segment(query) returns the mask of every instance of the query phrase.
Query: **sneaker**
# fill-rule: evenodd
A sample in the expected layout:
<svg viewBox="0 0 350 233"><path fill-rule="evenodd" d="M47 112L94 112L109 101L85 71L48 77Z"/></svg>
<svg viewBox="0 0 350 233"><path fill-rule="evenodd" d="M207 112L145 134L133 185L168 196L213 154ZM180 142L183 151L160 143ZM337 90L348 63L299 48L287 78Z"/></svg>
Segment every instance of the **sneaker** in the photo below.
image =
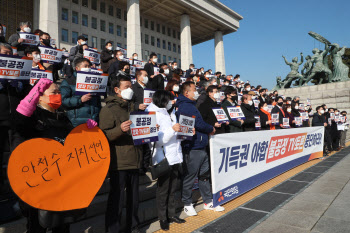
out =
<svg viewBox="0 0 350 233"><path fill-rule="evenodd" d="M207 210L212 210L217 212L221 212L225 210L225 208L221 206L214 207L212 202L211 202L207 204L204 204L204 209Z"/></svg>
<svg viewBox="0 0 350 233"><path fill-rule="evenodd" d="M192 203L191 205L185 206L184 207L184 212L189 216L196 216L197 214L196 210L194 208Z"/></svg>

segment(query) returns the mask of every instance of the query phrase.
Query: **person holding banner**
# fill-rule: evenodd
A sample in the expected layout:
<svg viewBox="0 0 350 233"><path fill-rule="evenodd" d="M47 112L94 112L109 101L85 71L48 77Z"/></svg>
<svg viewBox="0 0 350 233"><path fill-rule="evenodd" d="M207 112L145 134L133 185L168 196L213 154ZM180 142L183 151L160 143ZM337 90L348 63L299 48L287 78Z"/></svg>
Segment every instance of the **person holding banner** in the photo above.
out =
<svg viewBox="0 0 350 233"><path fill-rule="evenodd" d="M62 81L60 88L62 95L62 106L67 110L67 114L74 127L84 123L89 119L91 119L98 122L98 118L101 107L101 100L100 96L96 95L92 95L90 93L83 95L75 95L77 75L77 71L89 72L91 69L91 63L88 59L84 58L80 58L75 61L75 71L72 76Z"/></svg>
<svg viewBox="0 0 350 233"><path fill-rule="evenodd" d="M255 129L255 120L256 122L255 115L255 108L253 104L252 97L251 95L245 94L242 97L242 101L241 108L245 118L243 126L243 130L244 132L249 131L254 131Z"/></svg>
<svg viewBox="0 0 350 233"><path fill-rule="evenodd" d="M41 61L40 50L37 46L29 46L25 49L24 54L25 52L25 56L30 57L33 59L32 65L32 69L36 69L45 70L47 69L42 65Z"/></svg>
<svg viewBox="0 0 350 233"><path fill-rule="evenodd" d="M113 59L110 61L115 61L111 64L110 65L108 71L108 73L110 77L111 78L116 77L117 73L118 75L119 67L120 67L119 63L123 61L124 57L123 51L122 50L118 50L114 53L116 53L115 56L116 59L115 60Z"/></svg>
<svg viewBox="0 0 350 233"><path fill-rule="evenodd" d="M158 62L157 54L153 53L151 53L149 58L149 62L145 64L144 68L146 71L148 75L149 79L149 84L151 88L153 86L152 81L153 83L153 79L155 76L155 68L158 68L157 62Z"/></svg>
<svg viewBox="0 0 350 233"><path fill-rule="evenodd" d="M26 47L23 43L24 41L24 39L20 38L20 37L19 33L15 33L9 37L8 43L12 46L15 47L17 47L17 50L18 56L24 56L24 51ZM31 32L31 28L32 26L31 22L27 21L23 22L20 22L19 26L20 28L20 32L29 33Z"/></svg>
<svg viewBox="0 0 350 233"><path fill-rule="evenodd" d="M81 44L83 45L79 45L77 48L77 50L73 58L72 65L72 67L76 67L76 64L75 64L78 59L84 58L84 50L86 50L90 47L86 44Z"/></svg>
<svg viewBox="0 0 350 233"><path fill-rule="evenodd" d="M327 129L326 128L328 125L326 121L326 117L323 115L325 114L324 109L322 106L318 106L316 109L316 113L313 115L312 126L323 126L325 127L324 142L325 140L324 149L324 155L327 156L330 151L331 153L332 149L332 141L330 137L330 135Z"/></svg>
<svg viewBox="0 0 350 233"><path fill-rule="evenodd" d="M80 48L80 46L86 44L87 46L87 42L88 38L85 38L85 36L81 35L79 37L78 35L77 41L77 45L71 48L70 51L69 58L68 58L71 64L73 65L73 61L75 57L75 56L78 52L78 51Z"/></svg>
<svg viewBox="0 0 350 233"><path fill-rule="evenodd" d="M113 60L113 46L112 41L108 41L107 43L106 41L105 47L102 51L101 54L101 67L104 73L108 73L109 66L109 62L112 58Z"/></svg>
<svg viewBox="0 0 350 233"><path fill-rule="evenodd" d="M152 150L152 164L155 165L162 161L165 157L166 158L170 166L169 172L162 176L158 177L157 184L157 189L156 196L158 216L162 230L169 230L169 222L182 223L186 221L176 216L175 193L177 190L178 183L180 180L180 170L183 159L181 144L181 140L177 138L177 132L180 132L180 124L176 122L176 117L174 111L168 112L172 107L172 97L169 91L163 90L159 90L154 93L151 104L147 107L146 111L149 112L151 111L156 112L157 123L159 126L158 136L159 140L153 143Z"/></svg>
<svg viewBox="0 0 350 233"><path fill-rule="evenodd" d="M273 124L272 126L271 115L268 111L268 107L266 102L260 102L259 105L258 115L260 116L261 128L261 130L275 130L275 126Z"/></svg>
<svg viewBox="0 0 350 233"><path fill-rule="evenodd" d="M283 110L285 113L285 118L288 118L289 119L289 123L290 127L291 127L295 128L295 124L294 115L293 116L292 111L291 104L286 104L283 106Z"/></svg>
<svg viewBox="0 0 350 233"><path fill-rule="evenodd" d="M198 178L199 189L204 202L204 210L224 211L224 207L218 206L215 208L213 207L211 187L209 182L210 176L209 158L206 149L209 140L208 135L215 135L215 128L205 122L195 105L197 98L198 100L199 95L193 82L186 82L182 84L182 91L176 103L178 110L176 114L177 119L179 120L180 115L195 116L195 130L196 134L192 137L192 140L184 140L182 143L182 150L184 158L184 174L183 181L182 200L184 204L184 212L189 216L195 216L197 213L192 204L192 189L196 178Z"/></svg>
<svg viewBox="0 0 350 233"><path fill-rule="evenodd" d="M278 96L276 99L277 104L276 105L272 110L271 113L274 114L278 114L279 124L275 126L276 129L280 129L284 128L283 123L283 118L287 117L286 116L284 111L282 107L283 107L284 100L283 99L281 96Z"/></svg>
<svg viewBox="0 0 350 233"><path fill-rule="evenodd" d="M147 72L144 70L137 69L136 72L135 77L136 75L136 83L132 85L132 89L134 93L134 97L133 97L135 109L133 110L138 111L144 111L147 107L148 106L144 104L144 89L145 89L148 82Z"/></svg>
<svg viewBox="0 0 350 233"><path fill-rule="evenodd" d="M127 76L122 76L118 79L113 81L111 87L115 94L106 98L106 105L102 109L100 113L100 119L99 126L104 132L110 144L111 160L110 168L109 172L111 189L109 193L105 220L106 228L106 232L113 233L121 232L123 207L126 198L126 232L138 232L139 219L138 216L139 194L139 170L142 164L142 145L135 146L133 140L130 130L131 121L130 120L130 113L134 108L134 104L132 100L133 94L131 80Z"/></svg>
<svg viewBox="0 0 350 233"><path fill-rule="evenodd" d="M221 106L224 110L227 116L230 116L229 111L228 113L227 107L236 106L238 101L237 90L230 86L228 86L225 91L225 98L222 103ZM226 133L241 132L243 131L242 126L244 122L244 120L240 119L236 120L230 120L229 125L226 129Z"/></svg>

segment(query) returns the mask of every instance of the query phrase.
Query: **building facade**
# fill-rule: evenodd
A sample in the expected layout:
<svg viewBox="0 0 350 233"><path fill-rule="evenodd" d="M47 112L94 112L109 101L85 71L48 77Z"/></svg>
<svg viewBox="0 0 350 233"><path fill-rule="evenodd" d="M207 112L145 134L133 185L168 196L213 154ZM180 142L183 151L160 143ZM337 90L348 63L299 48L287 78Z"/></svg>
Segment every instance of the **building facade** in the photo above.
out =
<svg viewBox="0 0 350 233"><path fill-rule="evenodd" d="M112 41L114 46L118 46L127 49L128 57L134 52L138 53L140 59L147 60L151 52L157 53L159 62L176 61L181 64L181 69L187 69L193 61L192 54L192 46L214 38L215 58L215 70L225 73L225 64L223 36L236 31L239 27L239 22L243 17L216 0L29 0L33 6L33 30L38 28L49 33L57 42L59 48L70 48L75 45L79 35L85 35L88 39L88 45L103 50L107 41Z"/></svg>

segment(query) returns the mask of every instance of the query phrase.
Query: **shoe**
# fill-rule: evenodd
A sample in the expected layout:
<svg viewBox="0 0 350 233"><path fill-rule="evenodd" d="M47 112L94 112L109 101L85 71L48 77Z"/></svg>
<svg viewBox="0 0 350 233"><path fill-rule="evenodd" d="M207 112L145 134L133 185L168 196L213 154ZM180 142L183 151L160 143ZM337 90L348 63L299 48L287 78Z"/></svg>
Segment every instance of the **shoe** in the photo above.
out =
<svg viewBox="0 0 350 233"><path fill-rule="evenodd" d="M219 212L221 212L225 210L225 208L221 206L214 207L212 202L211 202L207 204L204 204L204 209L209 210L213 210Z"/></svg>
<svg viewBox="0 0 350 233"><path fill-rule="evenodd" d="M169 230L169 222L166 220L160 220L160 226L162 230L167 231Z"/></svg>
<svg viewBox="0 0 350 233"><path fill-rule="evenodd" d="M174 216L174 217L169 218L169 222L172 223L172 222L177 223L179 224L184 223L187 221L178 217Z"/></svg>
<svg viewBox="0 0 350 233"><path fill-rule="evenodd" d="M336 150L336 151L340 151L341 149L339 146Z"/></svg>
<svg viewBox="0 0 350 233"><path fill-rule="evenodd" d="M194 209L193 204L192 204L188 206L184 206L184 212L189 216L196 216L197 214L196 210Z"/></svg>

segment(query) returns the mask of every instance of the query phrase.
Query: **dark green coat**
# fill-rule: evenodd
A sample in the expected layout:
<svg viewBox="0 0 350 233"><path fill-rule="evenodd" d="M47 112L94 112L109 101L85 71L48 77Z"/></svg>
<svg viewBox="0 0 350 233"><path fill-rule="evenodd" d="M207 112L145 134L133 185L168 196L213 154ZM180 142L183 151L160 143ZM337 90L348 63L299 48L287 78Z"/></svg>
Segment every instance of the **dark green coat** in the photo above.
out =
<svg viewBox="0 0 350 233"><path fill-rule="evenodd" d="M226 129L229 130L225 133L242 132L243 132L240 121L232 120L230 118L227 108L228 107L234 106L226 99L222 102L221 106L224 110L230 120L230 122L229 127L226 127Z"/></svg>

